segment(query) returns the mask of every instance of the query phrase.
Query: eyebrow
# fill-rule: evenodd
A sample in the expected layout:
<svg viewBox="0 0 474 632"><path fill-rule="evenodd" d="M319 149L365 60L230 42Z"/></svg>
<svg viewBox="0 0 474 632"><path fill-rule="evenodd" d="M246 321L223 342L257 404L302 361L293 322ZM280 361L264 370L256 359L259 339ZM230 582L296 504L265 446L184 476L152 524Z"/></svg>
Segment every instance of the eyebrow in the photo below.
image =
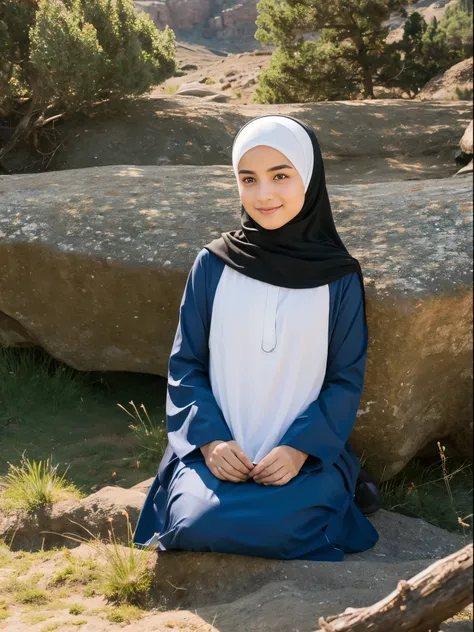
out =
<svg viewBox="0 0 474 632"><path fill-rule="evenodd" d="M278 165L270 168L266 171L269 172L275 171L279 170L287 168L287 169L291 169L294 167L290 167L292 166L285 164L281 164L283 165ZM250 170L239 170L238 174L255 174L255 172Z"/></svg>

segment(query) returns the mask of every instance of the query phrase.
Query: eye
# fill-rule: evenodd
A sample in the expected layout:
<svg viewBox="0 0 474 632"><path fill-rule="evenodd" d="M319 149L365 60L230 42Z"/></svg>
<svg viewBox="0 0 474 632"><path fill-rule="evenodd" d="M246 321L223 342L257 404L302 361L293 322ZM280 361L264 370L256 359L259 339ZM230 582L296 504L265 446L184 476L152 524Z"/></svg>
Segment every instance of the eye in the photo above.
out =
<svg viewBox="0 0 474 632"><path fill-rule="evenodd" d="M256 180L252 177L248 176L248 177L243 178L242 182L246 184L248 184L247 180ZM283 176L284 179L287 179L288 177L286 174L282 173L278 174L276 174L275 178L278 178L279 176Z"/></svg>

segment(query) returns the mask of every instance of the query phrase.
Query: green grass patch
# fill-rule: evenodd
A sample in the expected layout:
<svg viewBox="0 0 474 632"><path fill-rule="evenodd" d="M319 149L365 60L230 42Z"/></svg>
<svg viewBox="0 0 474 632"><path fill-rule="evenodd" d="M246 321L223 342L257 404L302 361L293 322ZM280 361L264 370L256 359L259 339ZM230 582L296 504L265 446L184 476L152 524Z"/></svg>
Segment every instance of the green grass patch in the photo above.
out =
<svg viewBox="0 0 474 632"><path fill-rule="evenodd" d="M0 506L6 514L20 510L34 511L45 505L69 498L80 498L82 495L73 483L68 483L65 479L65 473L59 477L57 465L53 466L50 460L36 462L30 460L23 456L19 465L9 464L9 470L6 476L1 478L5 488L0 495Z"/></svg>
<svg viewBox="0 0 474 632"><path fill-rule="evenodd" d="M385 509L401 513L413 517L421 518L433 524L449 531L463 534L472 534L472 506L473 502L472 463L459 458L446 456L446 452L441 448L440 457L433 459L413 459L397 476L382 484L381 488Z"/></svg>
<svg viewBox="0 0 474 632"><path fill-rule="evenodd" d="M106 617L109 622L116 623L130 623L138 620L144 615L144 611L136 606L130 605L122 605L115 608L108 613Z"/></svg>
<svg viewBox="0 0 474 632"><path fill-rule="evenodd" d="M125 407L119 404L119 407L132 418L133 422L128 425L133 432L142 451L139 456L139 461L151 461L155 463L159 463L164 453L167 443L167 433L164 424L156 421L150 417L145 406L143 404L138 408L132 400L129 403L134 413L129 412Z"/></svg>
<svg viewBox="0 0 474 632"><path fill-rule="evenodd" d="M78 615L83 614L86 610L85 606L81 604L77 603L71 604L71 605L69 609L69 614L74 615Z"/></svg>
<svg viewBox="0 0 474 632"><path fill-rule="evenodd" d="M45 621L53 616L54 615L38 614L28 614L27 616L23 617L23 621L30 626L32 626Z"/></svg>
<svg viewBox="0 0 474 632"><path fill-rule="evenodd" d="M53 622L49 624L48 624L41 628L41 632L53 632L59 628L60 627L64 625L64 622Z"/></svg>
<svg viewBox="0 0 474 632"><path fill-rule="evenodd" d="M22 349L4 349L0 347L0 477L8 475L9 463L19 465L23 456L37 462L49 459L58 465L62 473L67 467L67 480L85 494L89 494L103 486L116 484L125 487L130 487L155 474L160 460L154 449L147 452L140 443L140 439L129 426L133 424L129 412L124 410L132 400L136 402L140 411L143 403L155 426L164 430L164 410L166 381L158 376L126 372L82 372L71 369L40 350ZM151 430L151 434L160 432Z"/></svg>
<svg viewBox="0 0 474 632"><path fill-rule="evenodd" d="M101 566L92 558L87 558L83 560L79 560L71 558L67 565L55 573L47 583L52 587L68 586L73 585L92 586L96 587L100 584L102 576Z"/></svg>
<svg viewBox="0 0 474 632"><path fill-rule="evenodd" d="M0 621L7 619L10 615L8 611L8 606L6 601L2 599L0 599Z"/></svg>
<svg viewBox="0 0 474 632"><path fill-rule="evenodd" d="M151 564L152 558L155 554L155 546L139 547L133 542L133 532L128 514L125 510L121 512L126 519L127 535L127 541L126 545L119 543L116 538L112 518L108 518L110 525L108 542L94 535L86 528L89 538L78 536L67 535L68 539L85 544L90 547L101 561L100 572L101 580L97 590L111 601L120 604L140 605L148 598L152 580L152 571Z"/></svg>
<svg viewBox="0 0 474 632"><path fill-rule="evenodd" d="M50 601L50 597L46 591L40 589L34 588L23 588L23 589L15 593L14 598L17 603L36 605L41 605L46 603Z"/></svg>
<svg viewBox="0 0 474 632"><path fill-rule="evenodd" d="M58 362L41 350L37 349L13 349L0 347L0 427L15 422L19 422L32 415L39 410L49 415L56 415L65 408L79 403L87 387L87 374L81 373L70 368L66 365Z"/></svg>
<svg viewBox="0 0 474 632"><path fill-rule="evenodd" d="M178 86L177 84L169 83L164 85L163 90L164 93L170 95L174 95L176 92L178 88Z"/></svg>

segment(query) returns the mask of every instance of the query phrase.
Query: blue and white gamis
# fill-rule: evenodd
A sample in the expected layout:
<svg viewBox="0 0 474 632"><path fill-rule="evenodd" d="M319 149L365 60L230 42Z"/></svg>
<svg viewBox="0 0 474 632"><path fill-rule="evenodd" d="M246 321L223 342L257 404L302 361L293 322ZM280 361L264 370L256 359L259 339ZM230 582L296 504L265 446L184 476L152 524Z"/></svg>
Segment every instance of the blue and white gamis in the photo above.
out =
<svg viewBox="0 0 474 632"><path fill-rule="evenodd" d="M364 312L362 286L358 274L353 272L319 287L303 289L280 288L239 274L206 249L197 256L188 279L180 308L179 322L170 358L166 410L169 444L144 503L133 538L136 544L146 545L159 541L158 550L214 551L280 559L343 560L344 554L366 550L378 541L377 531L355 504L354 495L360 464L349 442L363 387L368 338ZM288 445L310 454L298 475L284 486L264 486L253 481L234 483L217 479L208 468L199 447L215 440L236 440L255 463L278 445Z"/></svg>

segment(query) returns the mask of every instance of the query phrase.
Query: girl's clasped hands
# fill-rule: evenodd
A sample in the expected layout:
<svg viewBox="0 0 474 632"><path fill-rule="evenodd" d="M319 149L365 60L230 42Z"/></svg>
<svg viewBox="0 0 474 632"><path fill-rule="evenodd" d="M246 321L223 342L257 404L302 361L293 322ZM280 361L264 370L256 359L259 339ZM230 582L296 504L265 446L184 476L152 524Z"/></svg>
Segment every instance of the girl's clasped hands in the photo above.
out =
<svg viewBox="0 0 474 632"><path fill-rule="evenodd" d="M201 447L202 452L207 466L217 479L238 483L252 479L256 482L265 485L284 485L298 474L308 455L306 453L286 445L276 447L256 465L251 462L236 441L213 441Z"/></svg>

